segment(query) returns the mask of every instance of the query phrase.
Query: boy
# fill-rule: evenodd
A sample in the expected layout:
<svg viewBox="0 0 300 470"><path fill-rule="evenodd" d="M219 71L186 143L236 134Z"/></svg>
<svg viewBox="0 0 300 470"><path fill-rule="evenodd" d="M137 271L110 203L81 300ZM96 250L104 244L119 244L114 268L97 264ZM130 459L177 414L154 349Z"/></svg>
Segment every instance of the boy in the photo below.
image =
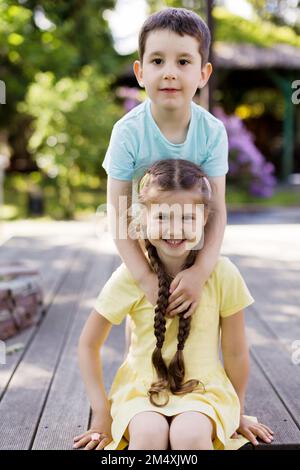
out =
<svg viewBox="0 0 300 470"><path fill-rule="evenodd" d="M152 15L145 21L139 36L139 60L134 62L134 72L140 86L144 87L149 98L129 112L114 125L109 146L102 165L108 174L107 191L108 208L114 207L117 220L126 213L120 209L120 196L127 196L129 208L136 197L136 181L153 161L165 158L182 158L189 159L200 165L209 177L213 190L214 214L205 230L205 248L199 251L196 261L192 267L177 274L170 287L169 305L166 314L171 317L189 308L185 314L185 318L193 314L199 302L203 286L217 263L226 225L225 180L228 169L228 144L226 132L222 123L207 111L192 101L197 89L205 86L212 72L212 66L208 61L210 34L208 27L198 15L191 11L183 8L167 8ZM122 239L116 236L115 242L120 255L135 280L142 289L150 302L155 306L158 294L158 283L157 276L151 269L139 242L129 237ZM110 209L108 215L111 221Z"/></svg>

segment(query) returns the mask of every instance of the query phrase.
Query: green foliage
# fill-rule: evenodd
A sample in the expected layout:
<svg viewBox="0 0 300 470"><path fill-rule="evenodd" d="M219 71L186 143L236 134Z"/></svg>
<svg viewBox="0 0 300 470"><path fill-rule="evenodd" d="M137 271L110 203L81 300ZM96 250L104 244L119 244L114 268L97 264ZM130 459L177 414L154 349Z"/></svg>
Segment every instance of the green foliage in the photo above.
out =
<svg viewBox="0 0 300 470"><path fill-rule="evenodd" d="M252 22L239 16L237 16L220 7L215 7L213 11L213 15L216 21L216 25L215 29L216 35L216 40L225 42L250 43L264 47L272 46L279 43L283 43L295 46L300 48L300 38L293 29L287 26L277 26L270 22L258 19L254 22Z"/></svg>
<svg viewBox="0 0 300 470"><path fill-rule="evenodd" d="M47 194L52 194L63 217L71 217L76 208L76 199L74 195L87 176L96 178L95 191L105 184L105 173L101 166L114 122L124 113L116 103L115 98L110 91L110 86L115 76L122 72L133 57L119 57L113 47L111 33L103 15L104 10L114 8L116 0L63 1L49 0L29 0L17 2L13 0L0 0L0 79L6 83L7 105L0 107L0 136L5 129L13 157L31 158L36 163L39 170L31 181L25 179L26 184L47 187ZM219 8L215 8L216 36L218 40L249 42L266 46L280 41L300 46L300 40L290 28L279 28L269 23L260 21L254 24L230 14ZM149 13L167 6L191 8L205 18L207 1L199 0L148 0ZM43 16L44 26L38 21L38 14Z"/></svg>
<svg viewBox="0 0 300 470"><path fill-rule="evenodd" d="M46 180L44 178L42 193L44 198L45 212L43 216L38 216L30 213L28 205L29 199L29 195L28 188L34 188L35 185L40 185L42 181L42 176L40 172L33 172L29 174L23 175L18 173L7 175L4 182L5 198L4 203L0 215L0 220L11 220L24 219L30 217L42 220L58 220L65 219L65 209L57 200L57 191L50 179ZM79 184L72 189L73 218L80 219L93 216L100 204L105 204L106 198L106 187L99 191L99 178L81 173L79 179Z"/></svg>
<svg viewBox="0 0 300 470"><path fill-rule="evenodd" d="M118 56L113 47L110 29L103 16L104 10L115 7L115 0L91 0L87 2L80 2L73 0L66 2L28 0L19 4L12 0L0 0L0 44L1 78L6 84L7 104L0 108L0 129L5 128L13 157L17 154L23 161L31 156L42 173L43 179L37 184L42 185L49 178L56 189L59 204L65 208L65 217L71 217L73 210L72 197L73 189L81 180L82 172L105 176L101 164L114 122L122 115L122 111L115 103L109 87L114 78L122 69L127 58Z"/></svg>
<svg viewBox="0 0 300 470"><path fill-rule="evenodd" d="M247 0L252 6L259 17L266 20L279 25L285 25L288 18L291 25L293 25L293 29L299 34L300 30L300 19L299 14L300 0L272 0L272 2L269 0Z"/></svg>
<svg viewBox="0 0 300 470"><path fill-rule="evenodd" d="M149 6L149 9L151 13L159 10L165 7L184 8L190 9L196 12L201 13L199 12L204 12L206 2L203 0L148 0L147 2Z"/></svg>
<svg viewBox="0 0 300 470"><path fill-rule="evenodd" d="M58 78L69 76L76 76L84 65L90 64L97 69L98 73L111 75L119 72L124 62L114 50L109 26L103 18L103 11L107 8L114 8L115 0L92 0L88 2L80 2L73 0L66 2L45 1L41 2L29 0L21 5L12 0L0 0L0 43L1 79L5 81L7 90L7 102L5 113L0 114L0 126L10 126L15 124L17 103L24 99L28 86L34 79L35 73L50 71ZM38 26L37 14L41 13L48 22L47 29Z"/></svg>
<svg viewBox="0 0 300 470"><path fill-rule="evenodd" d="M245 207L245 205L261 207L270 207L274 206L291 207L298 207L300 194L299 188L286 187L282 186L283 187L278 186L270 198L261 198L251 195L245 190L237 189L236 185L234 186L227 184L226 191L226 202L229 210L232 209Z"/></svg>
<svg viewBox="0 0 300 470"><path fill-rule="evenodd" d="M80 184L80 173L105 175L100 163L104 157L112 127L115 121L120 118L123 112L114 102L114 98L109 90L109 81L98 74L92 66L84 66L77 78L66 77L57 80L52 72L38 73L28 90L25 102L19 105L19 111L30 115L34 118L32 122L32 133L28 143L28 147L39 168L44 175L52 179L57 188L59 202L65 209L65 217L71 217L73 213L72 194L74 188Z"/></svg>
<svg viewBox="0 0 300 470"><path fill-rule="evenodd" d="M271 1L273 14L270 13L270 8L267 8L267 2L264 0L248 0L252 5L257 14L257 19L253 22L231 13L221 6L216 6L217 3L222 4L222 2L214 2L213 15L216 22L215 27L215 39L221 41L243 43L250 43L265 47L280 43L284 43L300 47L300 38L296 30L284 23L282 12L291 9L291 2L284 0ZM200 0L148 0L149 10L152 13L164 7L182 7L191 9L206 18L206 13L207 2ZM298 7L294 3L293 10L295 13Z"/></svg>

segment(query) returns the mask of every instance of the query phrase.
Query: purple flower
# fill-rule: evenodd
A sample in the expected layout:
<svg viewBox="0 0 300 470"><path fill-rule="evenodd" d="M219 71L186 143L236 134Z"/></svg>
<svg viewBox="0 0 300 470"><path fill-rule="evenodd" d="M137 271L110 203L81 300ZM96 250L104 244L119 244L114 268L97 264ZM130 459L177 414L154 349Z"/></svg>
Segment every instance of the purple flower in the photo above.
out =
<svg viewBox="0 0 300 470"><path fill-rule="evenodd" d="M116 94L119 98L123 99L123 104L126 112L128 112L136 106L141 103L140 91L139 89L131 87L127 87L123 86L125 87L120 87L116 89Z"/></svg>
<svg viewBox="0 0 300 470"><path fill-rule="evenodd" d="M133 98L126 98L124 101L124 105L126 112L128 112L139 104L139 101Z"/></svg>
<svg viewBox="0 0 300 470"><path fill-rule="evenodd" d="M239 187L248 191L254 196L266 198L272 196L277 181L274 175L274 165L266 160L255 144L253 134L247 130L241 119L234 115L226 115L220 107L214 109L214 115L222 121L226 129L228 135L229 149L229 164L228 181L233 183Z"/></svg>

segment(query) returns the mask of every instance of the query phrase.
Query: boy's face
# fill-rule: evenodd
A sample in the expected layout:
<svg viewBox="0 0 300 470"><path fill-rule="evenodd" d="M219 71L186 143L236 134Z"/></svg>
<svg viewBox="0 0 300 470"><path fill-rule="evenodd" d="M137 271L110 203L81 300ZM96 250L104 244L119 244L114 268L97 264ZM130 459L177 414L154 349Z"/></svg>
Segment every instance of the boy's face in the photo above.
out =
<svg viewBox="0 0 300 470"><path fill-rule="evenodd" d="M146 41L145 50L142 65L139 61L135 61L134 68L135 75L140 85L145 87L146 91L152 102L160 108L169 109L177 109L190 103L195 94L197 88L202 88L208 80L212 70L212 65L208 63L203 66L198 42L194 37L187 35L181 36L168 30L156 30L148 34Z"/></svg>

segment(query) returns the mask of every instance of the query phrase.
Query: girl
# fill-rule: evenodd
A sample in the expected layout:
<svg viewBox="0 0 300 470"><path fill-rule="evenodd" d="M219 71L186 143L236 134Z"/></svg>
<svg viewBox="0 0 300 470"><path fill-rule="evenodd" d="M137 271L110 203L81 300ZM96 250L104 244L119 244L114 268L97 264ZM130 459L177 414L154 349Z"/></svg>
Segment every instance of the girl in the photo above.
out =
<svg viewBox="0 0 300 470"><path fill-rule="evenodd" d="M249 442L257 444L256 436L267 442L271 443L273 432L266 426L257 422L256 418L244 416L244 402L249 360L244 327L243 309L254 302L236 266L226 257L221 257L205 286L197 309L192 317L183 318L189 306L182 303L182 311L173 320L166 315L170 283L179 271L191 266L204 243L203 228L209 219L212 208L212 192L207 178L197 165L185 159L165 159L154 163L146 172L139 184L140 219L136 224L145 243L145 256L158 277L159 289L157 304L153 306L135 282L124 263L117 268L102 290L80 336L78 352L80 367L93 413L91 429L74 439L76 448L84 446L89 449L135 449L236 449ZM131 321L131 342L127 356L119 368L107 397L104 389L99 350L104 343L113 324L120 324L129 313ZM219 343L221 337L223 363L219 360ZM178 299L179 306L183 299Z"/></svg>

